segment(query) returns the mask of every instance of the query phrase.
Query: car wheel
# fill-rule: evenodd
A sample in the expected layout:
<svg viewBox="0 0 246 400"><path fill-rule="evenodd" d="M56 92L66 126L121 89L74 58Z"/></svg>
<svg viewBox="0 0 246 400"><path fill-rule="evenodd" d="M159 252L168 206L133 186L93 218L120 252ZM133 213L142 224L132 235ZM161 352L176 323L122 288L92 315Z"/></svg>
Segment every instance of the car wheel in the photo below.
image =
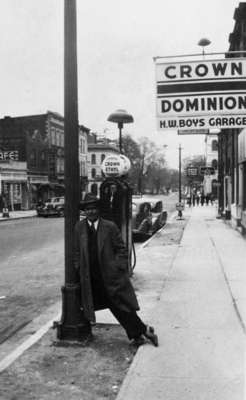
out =
<svg viewBox="0 0 246 400"><path fill-rule="evenodd" d="M144 220L144 222L143 220L139 226L138 231L144 233L148 233L149 229L149 224L147 220Z"/></svg>
<svg viewBox="0 0 246 400"><path fill-rule="evenodd" d="M59 210L58 213L58 217L64 217L64 210Z"/></svg>

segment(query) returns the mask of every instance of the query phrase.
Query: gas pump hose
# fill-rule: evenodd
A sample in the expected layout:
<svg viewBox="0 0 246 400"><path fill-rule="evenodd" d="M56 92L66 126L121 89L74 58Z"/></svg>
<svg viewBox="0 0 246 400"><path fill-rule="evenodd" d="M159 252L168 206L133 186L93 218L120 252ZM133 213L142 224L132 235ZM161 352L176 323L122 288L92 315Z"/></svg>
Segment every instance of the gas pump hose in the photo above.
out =
<svg viewBox="0 0 246 400"><path fill-rule="evenodd" d="M131 266L132 271L133 271L136 265L136 253L133 239L132 242L132 246L133 258L133 262Z"/></svg>

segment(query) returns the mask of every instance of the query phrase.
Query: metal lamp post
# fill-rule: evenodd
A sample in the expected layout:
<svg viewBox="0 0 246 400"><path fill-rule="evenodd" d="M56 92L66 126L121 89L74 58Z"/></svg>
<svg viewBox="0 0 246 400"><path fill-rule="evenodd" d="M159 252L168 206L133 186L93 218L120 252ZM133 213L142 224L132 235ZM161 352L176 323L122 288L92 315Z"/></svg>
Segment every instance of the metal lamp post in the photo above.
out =
<svg viewBox="0 0 246 400"><path fill-rule="evenodd" d="M89 336L91 332L89 323L85 319L80 307L80 289L79 276L73 265L73 237L74 227L79 218L80 185L79 174L78 135L79 130L78 117L77 73L77 41L76 18L76 0L64 0L64 21L65 25L64 36L65 41L64 46L64 138L65 180L65 283L62 289L62 314L61 321L56 323L58 339L65 341L81 341Z"/></svg>
<svg viewBox="0 0 246 400"><path fill-rule="evenodd" d="M127 111L126 110L118 109L120 110L116 110L114 113L110 114L107 120L118 124L119 132L119 148L121 154L122 152L122 134L123 124L126 123L130 123L134 122L134 120L131 114L127 113Z"/></svg>

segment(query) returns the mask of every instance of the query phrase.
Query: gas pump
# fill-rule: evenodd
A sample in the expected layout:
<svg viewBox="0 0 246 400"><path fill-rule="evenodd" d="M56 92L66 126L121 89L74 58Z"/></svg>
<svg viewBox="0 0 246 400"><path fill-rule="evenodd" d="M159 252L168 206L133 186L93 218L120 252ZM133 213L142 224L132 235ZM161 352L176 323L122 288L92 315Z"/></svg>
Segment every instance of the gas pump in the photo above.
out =
<svg viewBox="0 0 246 400"><path fill-rule="evenodd" d="M128 269L129 275L132 275L132 253L133 249L132 240L132 189L126 179L126 175L129 169L130 162L124 155L113 155L105 157L101 167L106 179L100 186L101 216L106 219L112 220L118 227L121 232L122 237L127 249L128 255Z"/></svg>

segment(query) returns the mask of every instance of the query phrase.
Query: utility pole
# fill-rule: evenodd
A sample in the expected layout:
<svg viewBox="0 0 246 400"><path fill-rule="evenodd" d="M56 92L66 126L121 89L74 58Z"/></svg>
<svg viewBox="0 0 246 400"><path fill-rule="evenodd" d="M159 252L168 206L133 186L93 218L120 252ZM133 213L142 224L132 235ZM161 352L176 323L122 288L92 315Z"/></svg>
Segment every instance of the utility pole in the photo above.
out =
<svg viewBox="0 0 246 400"><path fill-rule="evenodd" d="M181 149L181 144L179 144L179 203L181 203L182 196L181 195L181 153L182 147Z"/></svg>
<svg viewBox="0 0 246 400"><path fill-rule="evenodd" d="M88 337L91 332L89 323L86 321L80 308L80 284L78 274L73 265L73 247L74 227L79 218L80 187L79 172L78 137L79 132L78 115L77 73L77 39L76 16L76 0L65 0L64 3L64 99L64 146L65 171L65 284L62 288L62 314L61 321L56 324L58 339L68 341L81 341Z"/></svg>
<svg viewBox="0 0 246 400"><path fill-rule="evenodd" d="M181 144L179 144L179 201L177 205L178 215L179 219L182 219L182 214L183 206L182 202L181 187L181 153L182 147L181 149Z"/></svg>

